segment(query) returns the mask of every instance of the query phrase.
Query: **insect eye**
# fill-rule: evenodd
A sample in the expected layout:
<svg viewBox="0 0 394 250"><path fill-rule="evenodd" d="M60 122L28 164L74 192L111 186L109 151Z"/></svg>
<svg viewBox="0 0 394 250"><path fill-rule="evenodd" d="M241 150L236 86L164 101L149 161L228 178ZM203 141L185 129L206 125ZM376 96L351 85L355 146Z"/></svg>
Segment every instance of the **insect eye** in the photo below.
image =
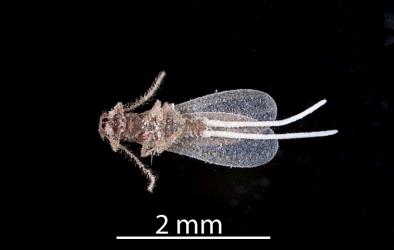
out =
<svg viewBox="0 0 394 250"><path fill-rule="evenodd" d="M105 129L106 123L107 125L108 119L106 118L105 117L102 121L101 127L103 128L101 129Z"/></svg>

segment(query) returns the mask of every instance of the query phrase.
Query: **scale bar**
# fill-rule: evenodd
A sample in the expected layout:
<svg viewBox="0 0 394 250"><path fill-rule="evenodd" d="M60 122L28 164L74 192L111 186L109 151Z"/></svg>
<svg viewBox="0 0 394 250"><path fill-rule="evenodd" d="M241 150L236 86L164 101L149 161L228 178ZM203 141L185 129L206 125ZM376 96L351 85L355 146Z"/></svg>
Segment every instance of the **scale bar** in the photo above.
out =
<svg viewBox="0 0 394 250"><path fill-rule="evenodd" d="M220 240L264 240L271 239L271 237L269 236L116 236L117 241L118 240L170 240L174 239L179 240L177 239L188 240L202 240L200 239L207 240L211 239Z"/></svg>

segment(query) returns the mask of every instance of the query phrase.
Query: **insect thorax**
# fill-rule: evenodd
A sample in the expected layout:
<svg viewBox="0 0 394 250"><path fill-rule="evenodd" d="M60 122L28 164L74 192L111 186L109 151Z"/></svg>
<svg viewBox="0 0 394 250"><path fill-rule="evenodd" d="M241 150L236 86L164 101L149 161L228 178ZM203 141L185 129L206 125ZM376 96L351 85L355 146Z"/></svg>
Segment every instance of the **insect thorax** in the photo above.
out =
<svg viewBox="0 0 394 250"><path fill-rule="evenodd" d="M175 109L174 104L164 103L163 106L158 99L150 110L140 114L131 113L127 114L128 119L127 134L125 134L125 139L129 141L133 141L142 145L141 154L142 157L153 155L157 155L168 149L173 144L185 137L196 136L200 134L203 128L202 121L190 119Z"/></svg>

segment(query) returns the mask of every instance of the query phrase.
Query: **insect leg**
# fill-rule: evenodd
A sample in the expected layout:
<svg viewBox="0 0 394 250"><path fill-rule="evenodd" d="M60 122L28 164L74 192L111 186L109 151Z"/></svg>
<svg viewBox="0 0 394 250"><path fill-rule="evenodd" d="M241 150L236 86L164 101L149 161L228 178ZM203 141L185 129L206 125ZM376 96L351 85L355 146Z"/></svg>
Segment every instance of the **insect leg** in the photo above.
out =
<svg viewBox="0 0 394 250"><path fill-rule="evenodd" d="M158 75L153 82L151 86L145 94L139 98L134 102L127 105L125 109L124 109L126 112L131 111L142 105L152 97L158 89L162 82L165 76L165 72L163 71L161 71Z"/></svg>
<svg viewBox="0 0 394 250"><path fill-rule="evenodd" d="M152 193L155 186L155 185L157 178L152 172L150 169L146 168L144 164L139 160L137 156L136 156L128 149L124 146L120 144L118 148L122 151L134 161L140 169L144 175L148 178L149 182L147 189L148 191Z"/></svg>

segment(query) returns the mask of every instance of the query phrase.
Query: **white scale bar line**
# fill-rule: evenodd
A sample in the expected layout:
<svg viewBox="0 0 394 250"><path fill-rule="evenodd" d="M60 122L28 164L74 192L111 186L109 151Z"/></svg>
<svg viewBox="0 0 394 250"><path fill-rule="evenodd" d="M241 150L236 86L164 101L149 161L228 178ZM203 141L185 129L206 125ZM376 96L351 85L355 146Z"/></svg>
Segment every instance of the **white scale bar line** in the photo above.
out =
<svg viewBox="0 0 394 250"><path fill-rule="evenodd" d="M235 239L248 240L254 240L271 239L271 237L269 236L116 236L116 239L120 240L123 239L135 240L152 239L185 239L189 240L200 239L219 239L223 240L224 239L231 240Z"/></svg>

